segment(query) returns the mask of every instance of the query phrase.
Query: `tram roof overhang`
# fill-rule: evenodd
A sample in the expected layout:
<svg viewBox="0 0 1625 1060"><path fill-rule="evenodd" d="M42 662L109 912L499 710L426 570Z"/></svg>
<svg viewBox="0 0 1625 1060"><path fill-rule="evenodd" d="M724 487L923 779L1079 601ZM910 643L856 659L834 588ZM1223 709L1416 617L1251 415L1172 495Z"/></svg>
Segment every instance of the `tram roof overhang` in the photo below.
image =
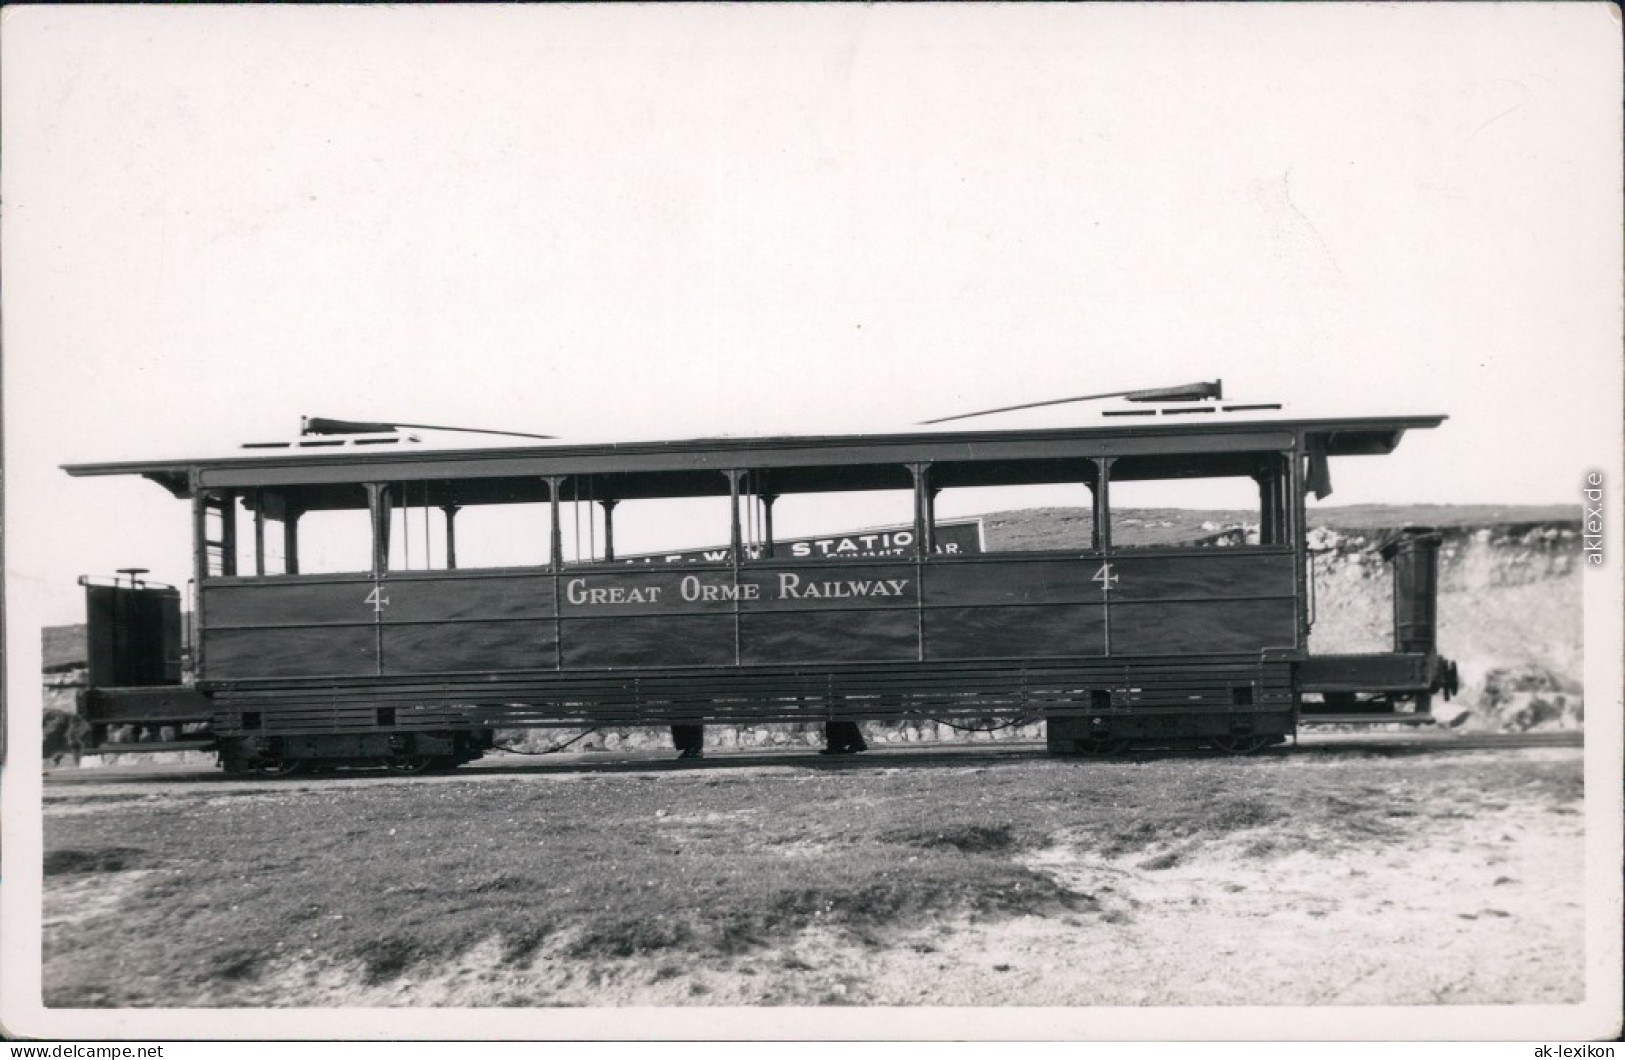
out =
<svg viewBox="0 0 1625 1060"><path fill-rule="evenodd" d="M719 491L713 473L732 469L772 471L778 492L907 486L894 469L913 463L941 464L954 485L983 485L967 467L973 464L1001 465L985 484L1050 481L1064 463L1095 457L1119 457L1124 477L1202 477L1244 473L1244 454L1291 450L1301 444L1331 457L1390 454L1408 429L1437 427L1445 415L1412 416L1192 424L1139 424L1090 428L737 438L586 444L559 443L460 447L377 446L316 449L260 446L223 456L177 460L71 464L63 468L73 476L142 475L183 499L197 488L298 488L310 494L303 507L348 507L355 503L351 484L369 481L468 481L461 503L546 499L545 489L520 485L554 476L590 476L612 484L616 497L709 495ZM473 483L492 479L484 490Z"/></svg>

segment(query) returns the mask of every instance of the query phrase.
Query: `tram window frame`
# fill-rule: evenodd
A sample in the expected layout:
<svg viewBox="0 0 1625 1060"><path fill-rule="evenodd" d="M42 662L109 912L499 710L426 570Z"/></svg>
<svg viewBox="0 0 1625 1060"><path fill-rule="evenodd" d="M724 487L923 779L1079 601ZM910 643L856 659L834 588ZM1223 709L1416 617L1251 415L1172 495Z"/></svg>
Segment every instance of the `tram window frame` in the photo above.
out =
<svg viewBox="0 0 1625 1060"><path fill-rule="evenodd" d="M552 499L545 480L510 477L501 479L412 480L383 482L312 483L278 488L241 487L211 490L199 500L197 544L206 581L363 576L549 569L553 569ZM531 516L535 552L523 562L470 562L467 511L501 508ZM444 514L434 522L428 563L421 562L418 536L413 533L410 553L405 552L406 530L422 526L421 509L451 504L461 534L455 554L447 556ZM256 533L251 498L264 498L268 514L264 522L262 552L256 557ZM291 533L284 529L290 513L295 521ZM222 517L215 504L223 504L230 517Z"/></svg>
<svg viewBox="0 0 1625 1060"><path fill-rule="evenodd" d="M296 569L278 577L296 578L331 576L370 576L373 572L374 540L373 523L370 508L365 506L335 506L300 510L294 525L294 540L296 556ZM346 540L341 549L325 548L319 551L313 548L312 536L341 537ZM348 557L352 552L359 553L360 563L340 565L325 559L337 551ZM312 533L313 522L322 524Z"/></svg>
<svg viewBox="0 0 1625 1060"><path fill-rule="evenodd" d="M929 537L932 547L928 560L953 562L981 559L1033 558L1103 554L1105 545L1099 483L1101 475L1099 461L1088 456L1061 459L935 462L926 469L923 488L927 491L923 507L930 524ZM982 512L941 515L943 493L968 493L975 490L1044 489L1076 489L1079 503L1039 506L1079 510L1087 515L1086 542L1078 543L1065 542L1033 548L991 547L988 517L1003 512L1035 510L1030 506L993 508ZM971 519L982 521L980 551L967 553L941 551L937 547L938 528Z"/></svg>
<svg viewBox="0 0 1625 1060"><path fill-rule="evenodd" d="M390 482L383 489L392 512L381 528L387 537L383 572L390 574L448 574L511 570L547 570L553 568L552 497L544 481L521 478L496 479L424 479ZM479 558L495 533L512 530L512 536L523 543L524 553L511 562L483 562ZM500 513L510 525L506 527L480 527L494 513ZM475 534L470 538L470 520L475 520Z"/></svg>
<svg viewBox="0 0 1625 1060"><path fill-rule="evenodd" d="M734 563L736 510L730 478L738 473L705 468L651 471L628 471L558 476L557 481L555 570L610 570L681 563L725 566ZM665 518L673 517L686 533L714 515L719 515L715 533L696 533L700 543L626 547L625 533L631 519L634 539Z"/></svg>
<svg viewBox="0 0 1625 1060"><path fill-rule="evenodd" d="M209 489L197 500L199 525L195 545L201 557L203 576L206 580L280 578L297 575L297 533L286 530L290 510L296 523L306 513L290 505L288 491L269 487Z"/></svg>
<svg viewBox="0 0 1625 1060"><path fill-rule="evenodd" d="M1265 451L1171 456L1125 457L1111 459L1106 476L1105 528L1108 551L1140 553L1159 551L1201 553L1216 550L1290 550L1293 546L1293 533L1299 519L1292 496L1292 453ZM1208 507L1185 510L1229 510L1250 513L1242 522L1240 539L1235 538L1236 527L1221 527L1196 540L1126 544L1119 540L1122 491L1125 485L1166 484L1177 482L1233 482L1241 480L1252 481L1254 491L1248 504L1219 509ZM1125 465L1142 473L1122 477L1121 468ZM1148 507L1180 510L1176 504L1155 504ZM1141 503L1128 510L1144 510L1147 506ZM1248 528L1256 528L1256 540L1252 539Z"/></svg>
<svg viewBox="0 0 1625 1060"><path fill-rule="evenodd" d="M435 568L442 573L479 572L509 570L551 570L554 564L553 544L551 534L552 502L549 498L541 501L511 501L458 504L453 518L455 529L454 564ZM489 563L478 560L491 529L479 525L487 520L504 517L517 524L525 549L535 551L516 562Z"/></svg>
<svg viewBox="0 0 1625 1060"><path fill-rule="evenodd" d="M841 564L916 562L922 525L919 481L911 465L898 462L758 468L739 472L740 563L747 564L828 562ZM860 498L901 497L906 495L906 504L883 501L895 510L887 514L862 517L839 529L807 531L786 527L782 504L793 499L799 508L805 498L834 498L838 504L854 502ZM907 533L909 541L883 554L844 555L843 542ZM805 544L807 554L796 554L794 548ZM805 514L797 511L791 519L805 519Z"/></svg>

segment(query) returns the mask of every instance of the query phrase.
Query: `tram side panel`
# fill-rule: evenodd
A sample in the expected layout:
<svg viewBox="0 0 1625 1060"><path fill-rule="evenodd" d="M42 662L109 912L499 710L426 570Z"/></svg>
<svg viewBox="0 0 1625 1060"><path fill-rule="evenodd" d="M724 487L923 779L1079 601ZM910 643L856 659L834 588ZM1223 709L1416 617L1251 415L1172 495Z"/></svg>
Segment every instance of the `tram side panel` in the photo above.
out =
<svg viewBox="0 0 1625 1060"><path fill-rule="evenodd" d="M986 633L973 650L985 654L1014 653L1035 637L1074 625L1099 661L1080 670L1086 686L1052 690L1046 711L1050 746L1055 750L1125 740L1165 743L1204 742L1215 739L1270 742L1293 731L1296 703L1291 667L1298 650L1294 556L1290 547L1266 549L1192 549L1123 552L1076 561L1070 571L1057 570L1057 560L1000 560L998 577L991 577L993 564L967 582L944 586L932 599L952 595L958 605L983 615ZM1033 665L1041 653L1029 651L1024 665ZM1084 621L1068 623L1068 613L1077 613Z"/></svg>
<svg viewBox="0 0 1625 1060"><path fill-rule="evenodd" d="M209 684L226 707L217 720L220 734L425 732L502 724L662 723L673 720L810 720L828 716L881 717L903 714L1045 714L1064 732L1071 717L1129 738L1291 730L1290 667L1295 621L1291 552L1211 549L1170 554L987 556L920 564L894 561L768 562L731 566L455 572L215 580L204 583L204 642Z"/></svg>

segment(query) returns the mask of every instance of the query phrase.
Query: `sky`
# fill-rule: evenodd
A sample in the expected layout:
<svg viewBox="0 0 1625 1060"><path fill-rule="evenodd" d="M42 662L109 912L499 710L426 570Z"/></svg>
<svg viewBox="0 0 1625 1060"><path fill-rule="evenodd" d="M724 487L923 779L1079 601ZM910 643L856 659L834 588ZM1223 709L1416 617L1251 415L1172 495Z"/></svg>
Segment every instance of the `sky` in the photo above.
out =
<svg viewBox="0 0 1625 1060"><path fill-rule="evenodd" d="M301 414L500 428L582 439L896 430L932 416L1090 392L1224 378L1228 395L1334 415L1447 413L1443 429L1411 433L1393 458L1342 462L1333 502L1577 503L1583 471L1615 461L1620 448L1619 28L1609 5L942 6L6 9L3 40L6 556L9 584L54 623L79 620L75 577L137 564L185 581L186 507L143 479L68 479L60 463L193 455L295 434ZM1071 422L1065 408L977 421L988 428Z"/></svg>

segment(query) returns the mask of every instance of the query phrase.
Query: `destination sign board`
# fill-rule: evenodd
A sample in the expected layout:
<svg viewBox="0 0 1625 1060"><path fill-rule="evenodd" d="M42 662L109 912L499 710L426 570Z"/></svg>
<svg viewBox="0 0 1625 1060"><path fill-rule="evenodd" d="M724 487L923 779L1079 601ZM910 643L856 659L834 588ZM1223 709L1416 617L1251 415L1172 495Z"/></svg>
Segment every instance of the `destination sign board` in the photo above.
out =
<svg viewBox="0 0 1625 1060"><path fill-rule="evenodd" d="M774 558L831 560L905 557L914 555L915 533L911 526L869 529L842 534L787 539L774 542ZM979 519L937 523L934 535L934 554L973 554L982 552L982 527ZM632 565L648 565L727 562L730 554L726 546L619 557L620 561ZM744 555L751 559L764 558L760 546L746 545Z"/></svg>

